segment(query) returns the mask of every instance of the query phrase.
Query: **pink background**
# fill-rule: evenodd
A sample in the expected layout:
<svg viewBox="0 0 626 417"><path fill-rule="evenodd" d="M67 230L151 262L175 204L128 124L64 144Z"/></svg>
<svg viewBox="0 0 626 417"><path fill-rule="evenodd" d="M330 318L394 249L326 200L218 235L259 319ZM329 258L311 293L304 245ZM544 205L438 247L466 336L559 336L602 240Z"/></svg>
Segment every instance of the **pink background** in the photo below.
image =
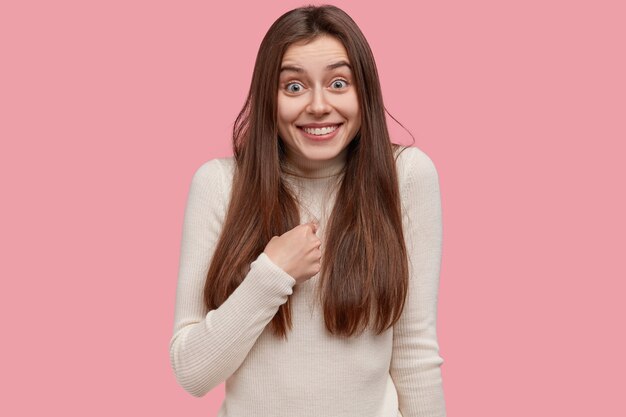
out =
<svg viewBox="0 0 626 417"><path fill-rule="evenodd" d="M2 415L129 416L215 416L223 396L223 385L199 400L178 387L169 363L168 343L171 336L183 214L192 173L208 158L231 155L230 131L249 87L255 56L263 34L281 13L305 3L291 1L279 3L126 1L6 1L0 7L0 114L2 205L1 234ZM336 0L354 19L368 38L377 60L387 109L415 136L417 146L429 154L438 168L443 201L444 239L439 308L439 332L448 416L626 416L623 396L626 371L624 325L625 234L626 46L625 12L622 1L491 1L401 2L389 0L381 4ZM394 142L410 143L410 135L390 119Z"/></svg>

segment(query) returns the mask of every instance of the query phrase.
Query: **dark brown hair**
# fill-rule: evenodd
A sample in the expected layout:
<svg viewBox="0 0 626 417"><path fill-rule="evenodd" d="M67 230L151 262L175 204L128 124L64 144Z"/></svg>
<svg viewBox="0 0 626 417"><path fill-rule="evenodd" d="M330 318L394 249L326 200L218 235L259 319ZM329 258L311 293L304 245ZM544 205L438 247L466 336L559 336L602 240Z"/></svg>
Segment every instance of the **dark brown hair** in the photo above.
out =
<svg viewBox="0 0 626 417"><path fill-rule="evenodd" d="M296 42L308 42L321 35L332 35L343 43L351 63L361 114L361 128L349 145L345 169L328 224L316 297L323 307L326 328L332 334L349 337L373 324L378 335L396 323L402 312L408 288L408 265L403 231L399 189L394 154L396 145L390 142L378 74L372 52L363 34L354 21L343 10L331 5L301 7L285 13L274 22L261 42L254 68L251 85L246 101L233 126L233 147L236 164L231 197L224 225L208 272L204 290L204 298L207 309L217 309L240 284L250 270L250 265L260 254L273 236L278 236L300 224L298 204L283 177L281 162L284 157L284 146L277 129L277 95L282 57L289 46ZM292 327L289 299L277 312L271 323L275 335L286 338L288 329Z"/></svg>

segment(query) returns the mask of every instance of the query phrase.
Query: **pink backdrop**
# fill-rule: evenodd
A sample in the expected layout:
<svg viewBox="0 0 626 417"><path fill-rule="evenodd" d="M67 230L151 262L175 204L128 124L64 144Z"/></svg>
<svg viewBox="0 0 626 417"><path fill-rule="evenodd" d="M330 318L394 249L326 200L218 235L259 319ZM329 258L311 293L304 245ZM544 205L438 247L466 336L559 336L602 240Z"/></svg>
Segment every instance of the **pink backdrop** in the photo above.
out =
<svg viewBox="0 0 626 417"><path fill-rule="evenodd" d="M256 51L266 30L280 14L305 2L287 1L281 3L126 1L5 1L0 8L0 115L2 204L1 243L2 397L0 415L130 416L215 416L223 396L223 385L199 400L178 387L169 363L168 343L171 336L183 211L192 174L207 159L231 154L230 130L249 87ZM625 373L624 302L626 209L624 200L626 120L625 12L622 1L491 1L401 2L389 0L381 4L336 0L363 29L377 59L387 110L409 130L438 167L443 203L444 239L439 308L439 332L448 416L625 416L623 377ZM408 144L412 138L390 119L394 141Z"/></svg>

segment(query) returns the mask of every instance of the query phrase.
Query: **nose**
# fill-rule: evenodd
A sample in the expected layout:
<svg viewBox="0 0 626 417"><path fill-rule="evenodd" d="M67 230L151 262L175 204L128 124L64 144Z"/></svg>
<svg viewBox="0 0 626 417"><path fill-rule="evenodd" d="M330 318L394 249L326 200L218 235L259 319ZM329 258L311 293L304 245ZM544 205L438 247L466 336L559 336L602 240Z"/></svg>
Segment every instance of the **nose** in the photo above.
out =
<svg viewBox="0 0 626 417"><path fill-rule="evenodd" d="M315 88L312 93L311 99L307 107L307 111L312 114L317 115L322 115L330 112L332 108L325 95L325 91L321 88Z"/></svg>

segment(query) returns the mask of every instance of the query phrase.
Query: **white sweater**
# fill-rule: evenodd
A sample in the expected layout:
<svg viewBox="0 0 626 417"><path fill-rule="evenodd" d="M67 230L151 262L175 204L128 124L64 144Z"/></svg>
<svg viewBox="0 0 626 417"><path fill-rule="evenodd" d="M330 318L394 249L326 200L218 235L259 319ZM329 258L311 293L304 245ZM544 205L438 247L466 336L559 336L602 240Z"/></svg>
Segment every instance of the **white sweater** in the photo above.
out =
<svg viewBox="0 0 626 417"><path fill-rule="evenodd" d="M369 331L355 338L341 339L330 335L326 330L320 306L313 303L313 287L318 281L318 274L300 285L263 252L256 258L243 282L218 309L207 311L203 304L204 281L222 228L229 199L235 165L234 157L218 158L207 161L198 168L192 179L184 217L173 331L169 347L171 364L178 383L192 395L200 397L225 381L225 398L217 417L442 417L446 415L441 373L442 359L440 355L436 331L438 290L442 243L441 205L438 174L432 161L420 148L410 147L401 153L397 161L405 237L409 258L410 281L408 298L400 320L390 329L378 336ZM316 218L319 222L318 235L324 248L324 229L335 200L336 190L332 186L342 174L343 161L332 161L312 172L306 165L294 160L292 173L285 176L298 189L302 202L301 223ZM293 326L286 341L273 336L269 324L279 307L291 297Z"/></svg>

